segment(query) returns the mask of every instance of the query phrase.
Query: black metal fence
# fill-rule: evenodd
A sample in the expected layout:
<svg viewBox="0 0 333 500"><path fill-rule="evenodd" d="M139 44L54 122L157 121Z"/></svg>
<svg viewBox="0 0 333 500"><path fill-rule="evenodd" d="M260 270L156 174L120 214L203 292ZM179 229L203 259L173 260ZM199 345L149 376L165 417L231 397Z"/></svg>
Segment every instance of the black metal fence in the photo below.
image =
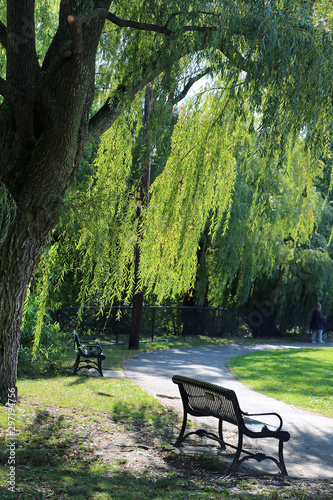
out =
<svg viewBox="0 0 333 500"><path fill-rule="evenodd" d="M195 307L148 306L144 306L143 310L140 340L154 341L167 337L205 336L222 338L235 337L241 338L250 337L276 337L282 335L276 325L276 314L265 315L261 311L249 310L240 310L219 308ZM80 312L78 307L61 308L51 314L53 319L59 323L63 331L72 332L75 328L80 334L97 336L108 335L108 340L115 343L127 343L130 329L132 306L115 306L110 308L105 308L101 313L97 307L85 307ZM304 327L300 326L298 333Z"/></svg>

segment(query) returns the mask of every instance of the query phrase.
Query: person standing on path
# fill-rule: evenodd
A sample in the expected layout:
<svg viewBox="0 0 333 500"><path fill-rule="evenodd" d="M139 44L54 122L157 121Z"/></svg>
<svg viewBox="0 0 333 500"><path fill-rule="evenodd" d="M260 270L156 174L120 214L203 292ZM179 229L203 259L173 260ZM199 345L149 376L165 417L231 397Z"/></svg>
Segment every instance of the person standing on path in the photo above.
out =
<svg viewBox="0 0 333 500"><path fill-rule="evenodd" d="M318 341L318 343L323 343L322 337L323 333L324 325L324 317L321 312L322 307L320 303L316 303L316 308L313 312L310 327L312 331L312 338L311 336L312 343L316 343L316 338Z"/></svg>

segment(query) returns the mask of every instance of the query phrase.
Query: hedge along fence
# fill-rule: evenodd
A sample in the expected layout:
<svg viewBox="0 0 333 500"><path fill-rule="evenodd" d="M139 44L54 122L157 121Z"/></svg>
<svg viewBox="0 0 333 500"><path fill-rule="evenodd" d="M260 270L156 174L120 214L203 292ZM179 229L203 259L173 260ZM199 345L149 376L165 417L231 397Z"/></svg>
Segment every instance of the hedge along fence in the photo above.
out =
<svg viewBox="0 0 333 500"><path fill-rule="evenodd" d="M191 336L204 336L220 338L236 337L241 338L252 337L256 338L265 337L269 338L281 336L281 331L276 323L276 311L269 314L265 311L200 307L144 306L143 310L140 340L150 341L159 340L164 337ZM53 320L59 322L62 331L70 333L75 329L82 335L107 335L111 337L111 342L118 343L127 343L130 329L132 310L132 306L114 306L99 313L99 307L84 307L79 314L79 307L62 308L51 313ZM295 326L293 333L303 334L308 331L307 320Z"/></svg>

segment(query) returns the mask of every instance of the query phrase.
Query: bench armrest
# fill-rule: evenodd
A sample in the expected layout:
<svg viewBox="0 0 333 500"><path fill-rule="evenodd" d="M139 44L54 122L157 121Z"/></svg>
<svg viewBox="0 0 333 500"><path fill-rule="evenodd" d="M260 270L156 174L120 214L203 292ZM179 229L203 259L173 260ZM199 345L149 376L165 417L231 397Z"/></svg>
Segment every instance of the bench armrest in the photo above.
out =
<svg viewBox="0 0 333 500"><path fill-rule="evenodd" d="M103 352L101 345L99 343L91 344L87 344L81 343L78 347L78 349L83 349L94 350L101 353Z"/></svg>
<svg viewBox="0 0 333 500"><path fill-rule="evenodd" d="M279 427L277 427L277 430L281 430L281 429L283 425L283 421L281 417L278 413L274 412L266 413L252 413L242 412L243 415L251 417L262 416L275 416L279 419L280 423Z"/></svg>

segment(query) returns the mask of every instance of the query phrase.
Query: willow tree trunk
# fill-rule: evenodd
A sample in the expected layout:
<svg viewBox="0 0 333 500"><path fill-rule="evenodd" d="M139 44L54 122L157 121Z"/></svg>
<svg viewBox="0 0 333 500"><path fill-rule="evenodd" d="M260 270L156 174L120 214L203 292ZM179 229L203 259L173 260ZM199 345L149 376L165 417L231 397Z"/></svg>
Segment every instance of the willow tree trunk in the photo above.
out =
<svg viewBox="0 0 333 500"><path fill-rule="evenodd" d="M82 9L85 3L68 0L61 2L58 30L40 68L35 45L34 0L7 1L7 27L2 26L0 40L7 53L6 80L0 80L0 89L4 99L0 109L0 216L0 327L0 402L5 405L9 391L17 393L16 385L18 352L23 306L30 279L39 260L49 234L56 224L62 207L63 196L77 169L85 146L89 140L89 114L92 102L96 52L104 21L98 17L83 25L76 22L77 4ZM96 7L108 8L111 1L95 1Z"/></svg>
<svg viewBox="0 0 333 500"><path fill-rule="evenodd" d="M36 234L41 227L39 223L29 224L27 220L27 215L19 209L14 225L9 229L10 233L1 247L0 274L2 278L0 284L0 308L1 312L0 319L0 391L1 403L6 403L8 389L12 395L14 389L17 396L16 382L17 362L20 329L24 302L29 282L42 250L45 240L46 233L45 224L43 233Z"/></svg>

